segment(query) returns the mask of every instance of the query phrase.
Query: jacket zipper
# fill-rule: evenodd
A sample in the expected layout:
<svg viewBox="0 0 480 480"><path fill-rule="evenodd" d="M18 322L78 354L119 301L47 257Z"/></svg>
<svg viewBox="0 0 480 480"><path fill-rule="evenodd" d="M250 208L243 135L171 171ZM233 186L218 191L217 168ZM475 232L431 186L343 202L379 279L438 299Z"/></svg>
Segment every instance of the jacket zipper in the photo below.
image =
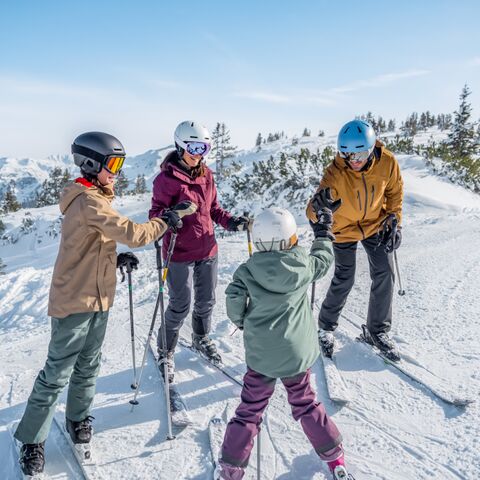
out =
<svg viewBox="0 0 480 480"><path fill-rule="evenodd" d="M362 221L365 217L367 212L368 196L368 190L365 178L363 172L362 174L362 179L364 184L365 192L365 204L364 213L362 219Z"/></svg>
<svg viewBox="0 0 480 480"><path fill-rule="evenodd" d="M357 197L359 206L359 210L362 211L361 201L360 194L360 193L357 189Z"/></svg>
<svg viewBox="0 0 480 480"><path fill-rule="evenodd" d="M374 185L372 185L371 194L372 195L371 200L370 207L374 206L373 205L374 197Z"/></svg>

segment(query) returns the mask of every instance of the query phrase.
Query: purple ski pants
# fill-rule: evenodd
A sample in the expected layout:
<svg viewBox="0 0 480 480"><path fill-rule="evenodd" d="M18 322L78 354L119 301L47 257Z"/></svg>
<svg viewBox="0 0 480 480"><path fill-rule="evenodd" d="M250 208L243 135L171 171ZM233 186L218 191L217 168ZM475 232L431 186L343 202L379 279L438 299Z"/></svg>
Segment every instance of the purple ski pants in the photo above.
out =
<svg viewBox="0 0 480 480"><path fill-rule="evenodd" d="M262 415L275 388L276 379L267 377L248 368L243 381L244 385L241 394L241 402L235 413L234 417L228 423L221 451L221 462L225 467L230 466L239 473L247 466L252 448L254 438L258 433L262 419ZM323 405L316 401L316 396L310 384L310 369L293 377L283 378L281 380L286 389L293 416L296 421L300 420L303 429L313 447L322 460L329 461L339 457L343 452L341 445L342 437L334 422L328 416ZM241 476L231 478L242 478Z"/></svg>

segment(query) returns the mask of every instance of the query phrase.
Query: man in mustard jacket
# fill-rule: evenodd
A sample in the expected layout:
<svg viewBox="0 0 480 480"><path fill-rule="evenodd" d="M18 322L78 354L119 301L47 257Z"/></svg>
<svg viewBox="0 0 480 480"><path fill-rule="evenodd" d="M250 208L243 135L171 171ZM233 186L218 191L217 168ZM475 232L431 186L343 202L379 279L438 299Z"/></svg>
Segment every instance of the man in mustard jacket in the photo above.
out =
<svg viewBox="0 0 480 480"><path fill-rule="evenodd" d="M325 171L318 190L307 206L307 217L313 222L317 221L314 212L324 207L334 210L333 221L335 268L334 276L319 314L319 340L323 353L330 358L333 354L334 342L333 332L338 325L338 319L354 283L357 243L361 242L368 256L372 282L370 294L367 322L363 329L366 340L379 348L386 356L395 361L401 359L396 346L388 334L391 328L394 279L392 252L400 246L403 191L403 182L398 164L393 154L378 140L372 127L364 121L354 120L343 126L338 137L338 152L334 160Z"/></svg>
<svg viewBox="0 0 480 480"><path fill-rule="evenodd" d="M136 224L112 208L114 181L125 160L125 150L117 138L103 132L88 132L77 137L72 146L73 158L83 175L65 188L60 199L60 211L64 215L59 250L53 272L47 313L51 316L51 336L46 363L36 379L23 416L15 433L16 439L21 442L20 463L24 476L34 476L44 471L44 443L49 431L58 397L65 386L69 382L66 410L66 427L75 446L88 445L92 435L90 408L94 398L96 381L100 366L101 348L104 339L109 311L113 304L116 284L116 241L132 247L140 247L156 240L170 228L181 227L181 216L195 212L196 208L191 202L176 206L159 217L142 224Z"/></svg>

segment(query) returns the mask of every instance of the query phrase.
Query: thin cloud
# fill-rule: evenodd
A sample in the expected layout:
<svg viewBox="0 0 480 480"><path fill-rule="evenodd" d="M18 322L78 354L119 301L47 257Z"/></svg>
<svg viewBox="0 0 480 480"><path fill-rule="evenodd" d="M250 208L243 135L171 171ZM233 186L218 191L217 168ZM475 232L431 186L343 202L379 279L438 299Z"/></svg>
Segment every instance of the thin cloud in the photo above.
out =
<svg viewBox="0 0 480 480"><path fill-rule="evenodd" d="M349 93L363 89L381 86L397 81L426 75L430 73L428 70L410 70L404 72L383 74L369 79L333 88L329 90L332 93Z"/></svg>
<svg viewBox="0 0 480 480"><path fill-rule="evenodd" d="M331 106L340 102L346 94L352 93L362 89L378 87L406 79L423 76L431 72L427 70L409 70L409 71L394 73L387 73L368 79L324 90L317 91L313 90L305 91L294 91L287 93L265 92L259 91L243 92L235 93L234 96L271 103L314 104L326 106Z"/></svg>

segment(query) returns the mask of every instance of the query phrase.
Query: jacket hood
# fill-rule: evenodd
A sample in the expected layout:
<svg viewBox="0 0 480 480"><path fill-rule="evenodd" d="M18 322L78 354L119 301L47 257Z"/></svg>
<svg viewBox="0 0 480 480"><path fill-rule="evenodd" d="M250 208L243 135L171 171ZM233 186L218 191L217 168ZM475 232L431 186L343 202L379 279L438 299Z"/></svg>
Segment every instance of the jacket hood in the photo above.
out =
<svg viewBox="0 0 480 480"><path fill-rule="evenodd" d="M275 293L286 293L297 289L304 284L310 278L306 275L305 256L305 250L301 247L296 246L289 250L284 251L266 252L256 252L246 263L247 268L257 283L266 290Z"/></svg>
<svg viewBox="0 0 480 480"><path fill-rule="evenodd" d="M65 214L66 211L71 204L77 197L83 193L88 189L96 189L96 187L90 187L88 188L81 184L77 183L73 183L65 187L60 197L59 207L62 214Z"/></svg>

